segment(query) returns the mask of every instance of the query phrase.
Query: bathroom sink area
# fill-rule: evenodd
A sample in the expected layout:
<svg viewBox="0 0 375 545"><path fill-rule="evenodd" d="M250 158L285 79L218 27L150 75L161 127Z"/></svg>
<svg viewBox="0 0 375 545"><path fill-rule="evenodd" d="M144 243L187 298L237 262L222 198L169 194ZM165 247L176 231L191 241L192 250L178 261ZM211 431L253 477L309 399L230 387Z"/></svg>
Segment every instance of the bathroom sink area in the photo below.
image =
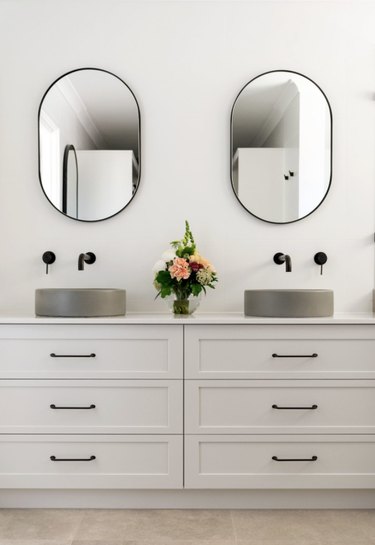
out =
<svg viewBox="0 0 375 545"><path fill-rule="evenodd" d="M61 317L96 317L117 316L124 315L126 310L126 291L122 289L98 288L55 288L51 289L35 289L35 314L38 316Z"/></svg>
<svg viewBox="0 0 375 545"><path fill-rule="evenodd" d="M244 295L244 316L300 318L333 316L334 307L334 294L332 290L324 289L257 289L253 290L245 290Z"/></svg>

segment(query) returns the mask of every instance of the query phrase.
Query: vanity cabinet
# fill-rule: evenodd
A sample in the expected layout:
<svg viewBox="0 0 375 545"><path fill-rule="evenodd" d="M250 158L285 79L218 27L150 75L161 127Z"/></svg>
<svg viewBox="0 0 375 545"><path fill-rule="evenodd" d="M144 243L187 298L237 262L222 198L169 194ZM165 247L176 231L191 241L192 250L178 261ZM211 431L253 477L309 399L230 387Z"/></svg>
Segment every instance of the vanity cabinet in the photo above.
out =
<svg viewBox="0 0 375 545"><path fill-rule="evenodd" d="M183 477L183 327L162 325L87 325L60 324L56 325L0 325L0 488L182 488Z"/></svg>
<svg viewBox="0 0 375 545"><path fill-rule="evenodd" d="M312 325L191 325L185 329L185 487L194 489L213 488L375 488L375 331L373 325Z"/></svg>
<svg viewBox="0 0 375 545"><path fill-rule="evenodd" d="M29 323L0 324L0 488L15 489L227 489L375 489L375 323L339 323L334 319L292 323L270 320L262 323L242 318L236 323L210 323L210 317L175 319L166 317L131 320L127 317L111 323L88 320L61 323L33 320Z"/></svg>

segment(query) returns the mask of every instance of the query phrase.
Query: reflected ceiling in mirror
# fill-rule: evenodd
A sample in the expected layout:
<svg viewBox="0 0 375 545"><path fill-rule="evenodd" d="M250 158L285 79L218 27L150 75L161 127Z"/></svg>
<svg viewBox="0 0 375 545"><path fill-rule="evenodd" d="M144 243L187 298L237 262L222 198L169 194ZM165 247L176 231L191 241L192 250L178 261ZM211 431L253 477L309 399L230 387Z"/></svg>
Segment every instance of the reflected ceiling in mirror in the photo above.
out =
<svg viewBox="0 0 375 545"><path fill-rule="evenodd" d="M41 102L38 118L39 138L39 176L43 191L53 206L62 213L71 218L82 221L99 221L113 216L123 210L133 198L138 188L140 176L140 115L138 103L132 91L120 78L105 70L93 68L85 68L72 71L58 78L48 89Z"/></svg>
<svg viewBox="0 0 375 545"><path fill-rule="evenodd" d="M233 189L238 199L245 209L259 219L273 223L289 223L297 221L311 214L323 201L330 187L332 175L332 113L328 100L319 86L306 76L292 71L280 70L265 73L255 78L245 85L236 98L231 115L231 177Z"/></svg>

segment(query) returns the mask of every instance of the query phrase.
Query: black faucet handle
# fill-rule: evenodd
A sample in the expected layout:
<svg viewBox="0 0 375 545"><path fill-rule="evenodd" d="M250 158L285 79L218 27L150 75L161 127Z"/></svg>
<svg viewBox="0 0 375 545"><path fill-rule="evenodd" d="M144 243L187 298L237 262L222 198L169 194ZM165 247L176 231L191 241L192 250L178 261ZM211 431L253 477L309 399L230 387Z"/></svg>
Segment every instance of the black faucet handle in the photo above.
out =
<svg viewBox="0 0 375 545"><path fill-rule="evenodd" d="M281 265L285 263L285 254L281 252L278 252L273 256L273 260L275 264Z"/></svg>
<svg viewBox="0 0 375 545"><path fill-rule="evenodd" d="M314 262L318 265L320 266L320 273L322 276L323 272L323 265L327 262L328 258L326 254L323 252L319 252L315 254L314 258Z"/></svg>
<svg viewBox="0 0 375 545"><path fill-rule="evenodd" d="M56 256L54 252L50 251L45 251L42 256L42 260L46 265L46 274L48 274L49 269L49 265L53 264L56 260Z"/></svg>
<svg viewBox="0 0 375 545"><path fill-rule="evenodd" d="M96 259L96 255L92 252L86 252L85 256L88 256L84 258L85 263L90 264L91 264L95 263Z"/></svg>

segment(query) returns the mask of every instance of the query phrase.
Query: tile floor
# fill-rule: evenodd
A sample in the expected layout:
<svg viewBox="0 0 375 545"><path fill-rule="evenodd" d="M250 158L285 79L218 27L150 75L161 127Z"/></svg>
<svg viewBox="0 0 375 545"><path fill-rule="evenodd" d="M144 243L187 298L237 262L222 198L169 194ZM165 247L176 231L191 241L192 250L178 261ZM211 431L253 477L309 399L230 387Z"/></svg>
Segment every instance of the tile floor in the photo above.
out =
<svg viewBox="0 0 375 545"><path fill-rule="evenodd" d="M2 509L0 513L0 545L260 545L375 545L375 510L235 510L65 510L49 509L30 510L22 509Z"/></svg>

